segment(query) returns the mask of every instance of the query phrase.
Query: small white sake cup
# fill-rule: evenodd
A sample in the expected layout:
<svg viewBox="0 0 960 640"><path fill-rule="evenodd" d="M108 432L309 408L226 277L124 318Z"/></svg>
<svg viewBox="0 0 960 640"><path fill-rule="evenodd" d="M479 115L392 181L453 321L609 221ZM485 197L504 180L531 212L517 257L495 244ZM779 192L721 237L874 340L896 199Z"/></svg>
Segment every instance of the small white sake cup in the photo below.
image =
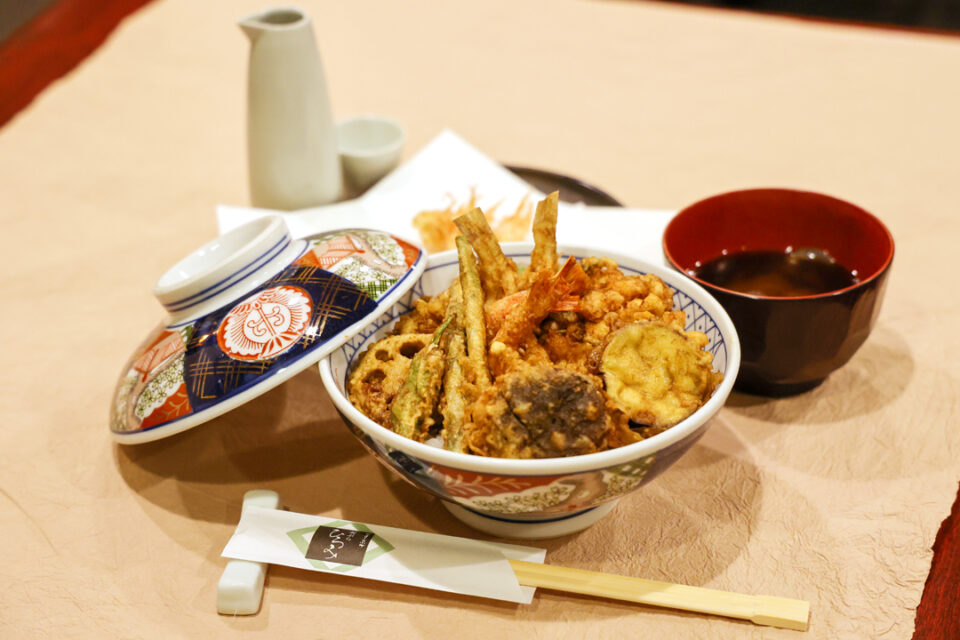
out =
<svg viewBox="0 0 960 640"><path fill-rule="evenodd" d="M368 115L354 117L337 123L338 148L343 169L349 183L357 190L363 191L385 176L399 164L405 136L403 128L394 120L380 116Z"/></svg>

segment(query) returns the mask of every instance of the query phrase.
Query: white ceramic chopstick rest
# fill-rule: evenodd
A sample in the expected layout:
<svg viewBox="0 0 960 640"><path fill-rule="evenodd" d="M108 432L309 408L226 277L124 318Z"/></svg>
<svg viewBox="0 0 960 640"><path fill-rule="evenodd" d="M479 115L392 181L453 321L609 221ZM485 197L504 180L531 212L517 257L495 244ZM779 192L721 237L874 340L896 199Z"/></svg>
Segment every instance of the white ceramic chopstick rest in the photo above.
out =
<svg viewBox="0 0 960 640"><path fill-rule="evenodd" d="M217 594L217 613L228 615L251 615L257 613L260 609L267 564L243 560L230 560L225 568L218 583ZM242 512L250 506L272 509L279 509L279 497L276 492L267 490L252 490L245 493L243 501Z"/></svg>

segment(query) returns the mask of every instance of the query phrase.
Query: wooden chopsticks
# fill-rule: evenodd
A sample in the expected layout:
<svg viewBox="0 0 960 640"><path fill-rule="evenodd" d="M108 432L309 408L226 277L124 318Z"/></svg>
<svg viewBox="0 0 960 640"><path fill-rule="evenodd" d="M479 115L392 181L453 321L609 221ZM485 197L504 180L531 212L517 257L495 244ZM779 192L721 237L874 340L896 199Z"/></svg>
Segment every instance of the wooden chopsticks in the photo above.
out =
<svg viewBox="0 0 960 640"><path fill-rule="evenodd" d="M522 561L510 560L511 565L521 585L615 599L662 607L749 620L757 624L803 631L807 630L809 615L809 602L779 597L748 595L578 569Z"/></svg>

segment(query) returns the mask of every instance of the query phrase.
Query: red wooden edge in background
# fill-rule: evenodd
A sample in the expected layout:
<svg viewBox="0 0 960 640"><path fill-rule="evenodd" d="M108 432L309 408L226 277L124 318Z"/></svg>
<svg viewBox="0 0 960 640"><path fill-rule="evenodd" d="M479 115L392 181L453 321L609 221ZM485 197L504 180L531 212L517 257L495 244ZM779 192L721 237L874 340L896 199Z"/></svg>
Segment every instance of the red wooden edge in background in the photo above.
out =
<svg viewBox="0 0 960 640"><path fill-rule="evenodd" d="M933 547L934 555L930 573L927 578L922 598L916 613L915 621L916 625L913 640L956 639L960 638L960 488L950 514L942 523Z"/></svg>
<svg viewBox="0 0 960 640"><path fill-rule="evenodd" d="M14 32L0 47L0 127L10 120L52 82L70 71L103 42L121 20L152 0L59 0L35 18ZM955 640L960 638L960 538L960 489L950 515L942 524L934 545L934 557L916 616L916 627L913 640Z"/></svg>
<svg viewBox="0 0 960 640"><path fill-rule="evenodd" d="M69 72L87 56L99 47L122 19L151 0L58 0L34 18L12 33L5 42L0 43L0 127L10 120L52 82Z"/></svg>

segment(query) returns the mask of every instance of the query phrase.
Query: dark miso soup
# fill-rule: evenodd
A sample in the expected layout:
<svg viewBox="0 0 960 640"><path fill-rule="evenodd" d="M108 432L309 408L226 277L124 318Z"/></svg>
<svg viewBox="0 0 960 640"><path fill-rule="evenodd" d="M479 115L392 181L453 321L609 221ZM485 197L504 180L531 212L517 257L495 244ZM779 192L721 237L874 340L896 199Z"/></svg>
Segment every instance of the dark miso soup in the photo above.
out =
<svg viewBox="0 0 960 640"><path fill-rule="evenodd" d="M749 294L776 297L791 297L821 294L849 287L859 281L856 273L838 263L825 251L817 249L782 250L755 250L732 253L712 259L690 271L692 275L717 286Z"/></svg>

